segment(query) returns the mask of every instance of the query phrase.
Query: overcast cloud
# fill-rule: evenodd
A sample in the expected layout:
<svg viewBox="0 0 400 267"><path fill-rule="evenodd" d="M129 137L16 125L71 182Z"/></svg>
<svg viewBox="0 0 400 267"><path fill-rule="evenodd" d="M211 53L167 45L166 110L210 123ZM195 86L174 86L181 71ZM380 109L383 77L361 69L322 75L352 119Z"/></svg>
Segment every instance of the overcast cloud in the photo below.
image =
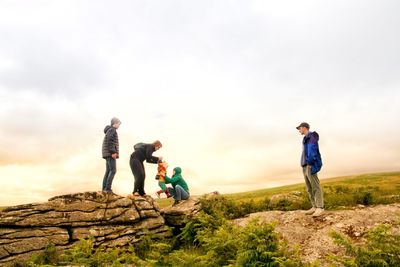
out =
<svg viewBox="0 0 400 267"><path fill-rule="evenodd" d="M226 193L303 182L299 162L302 138L294 128L300 121L308 121L321 137L320 143L324 166L320 178L366 172L400 170L400 89L400 28L400 3L396 1L103 1L0 1L0 125L0 174L5 189L0 198L0 206L45 200L53 195L81 191L99 190L103 174L104 162L100 153L104 127L114 115L123 121L119 130L121 150L114 190L121 194L129 194L134 181L128 163L133 143L160 139L165 146L158 153L166 158L172 166L181 166L194 194L217 190ZM146 189L150 194L158 188L154 180L155 166L148 165Z"/></svg>

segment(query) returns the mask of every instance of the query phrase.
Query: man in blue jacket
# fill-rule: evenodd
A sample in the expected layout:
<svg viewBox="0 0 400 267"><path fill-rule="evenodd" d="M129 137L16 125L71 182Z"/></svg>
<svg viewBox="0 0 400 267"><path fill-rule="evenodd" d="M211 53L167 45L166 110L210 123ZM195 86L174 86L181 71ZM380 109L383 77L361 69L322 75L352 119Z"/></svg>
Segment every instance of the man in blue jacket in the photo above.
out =
<svg viewBox="0 0 400 267"><path fill-rule="evenodd" d="M311 132L309 124L305 122L303 122L295 129L299 130L300 134L304 135L303 142L303 148L301 158L301 165L303 169L303 173L307 189L312 206L313 207L309 210L304 213L311 216L311 213L313 217L317 217L321 215L324 211L324 207L323 194L319 179L317 174L320 170L322 166L322 161L318 146L319 136L317 132Z"/></svg>

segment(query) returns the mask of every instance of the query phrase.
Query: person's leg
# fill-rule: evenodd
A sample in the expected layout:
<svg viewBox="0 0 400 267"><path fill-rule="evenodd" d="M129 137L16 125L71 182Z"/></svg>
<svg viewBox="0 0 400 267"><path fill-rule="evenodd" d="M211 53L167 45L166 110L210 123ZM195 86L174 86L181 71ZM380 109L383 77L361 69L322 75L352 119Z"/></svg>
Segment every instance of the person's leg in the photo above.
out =
<svg viewBox="0 0 400 267"><path fill-rule="evenodd" d="M188 193L184 188L179 185L178 184L175 188L176 196L177 194L176 200L187 200L189 198L189 194Z"/></svg>
<svg viewBox="0 0 400 267"><path fill-rule="evenodd" d="M137 192L138 192L138 179L139 175L138 173L139 165L136 159L132 157L131 157L129 162L132 173L134 177L134 185L133 194Z"/></svg>
<svg viewBox="0 0 400 267"><path fill-rule="evenodd" d="M107 180L109 175L110 170L109 165L107 158L105 159L106 165L106 169L103 180L102 187L102 191L105 191L106 189Z"/></svg>
<svg viewBox="0 0 400 267"><path fill-rule="evenodd" d="M189 198L189 195L187 191L183 189L180 185L176 185L175 190L175 197L174 195L175 200L179 201L181 200L185 200Z"/></svg>
<svg viewBox="0 0 400 267"><path fill-rule="evenodd" d="M146 195L145 190L145 183L146 175L146 171L143 164L142 163L143 171L143 178L142 187L143 195Z"/></svg>
<svg viewBox="0 0 400 267"><path fill-rule="evenodd" d="M144 167L142 163L138 160L134 158L131 157L130 164L131 170L133 174L134 178L134 185L133 194L137 193L141 195L145 194L144 193L142 189L142 182L144 178Z"/></svg>
<svg viewBox="0 0 400 267"><path fill-rule="evenodd" d="M309 168L309 179L311 184L312 190L312 194L314 199L315 207L322 209L324 208L323 193L317 173L313 174L311 174L311 168Z"/></svg>
<svg viewBox="0 0 400 267"><path fill-rule="evenodd" d="M144 196L145 194L144 186L145 176L145 171L144 166L145 165L141 164L141 169L139 178L138 191L141 196Z"/></svg>
<svg viewBox="0 0 400 267"><path fill-rule="evenodd" d="M174 196L175 201L176 200L175 196L175 192L174 188L170 187L167 187L167 189L169 193L173 198Z"/></svg>
<svg viewBox="0 0 400 267"><path fill-rule="evenodd" d="M165 190L164 191L165 195L166 193L167 198L170 198L171 196L171 195L168 189L167 189Z"/></svg>
<svg viewBox="0 0 400 267"><path fill-rule="evenodd" d="M107 180L106 187L106 191L112 191L112 188L111 190L113 180L116 173L116 159L115 159L111 157L109 158L108 159L109 170L109 174Z"/></svg>
<svg viewBox="0 0 400 267"><path fill-rule="evenodd" d="M307 167L303 167L303 173L307 190L308 194L309 194L309 198L313 208L316 208L316 205L314 197L312 190L312 185L310 179L311 172L309 166L305 166Z"/></svg>

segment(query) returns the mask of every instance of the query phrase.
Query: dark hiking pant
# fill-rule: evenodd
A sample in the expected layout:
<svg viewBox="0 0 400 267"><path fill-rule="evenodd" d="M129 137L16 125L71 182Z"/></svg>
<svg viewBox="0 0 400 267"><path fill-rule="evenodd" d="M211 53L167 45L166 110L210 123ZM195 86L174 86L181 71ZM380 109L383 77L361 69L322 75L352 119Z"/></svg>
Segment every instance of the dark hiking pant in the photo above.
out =
<svg viewBox="0 0 400 267"><path fill-rule="evenodd" d="M141 196L145 195L144 187L145 177L145 171L143 163L135 157L130 156L130 166L132 173L134 177L134 186L133 193L134 193L138 192Z"/></svg>

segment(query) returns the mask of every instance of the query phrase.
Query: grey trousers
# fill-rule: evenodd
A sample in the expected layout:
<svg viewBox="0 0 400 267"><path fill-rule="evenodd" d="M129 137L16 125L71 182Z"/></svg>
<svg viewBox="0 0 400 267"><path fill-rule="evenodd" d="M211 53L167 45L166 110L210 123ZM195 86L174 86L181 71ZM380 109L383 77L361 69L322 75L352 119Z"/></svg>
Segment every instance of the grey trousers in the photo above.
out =
<svg viewBox="0 0 400 267"><path fill-rule="evenodd" d="M311 174L311 166L307 166L303 167L303 173L307 189L312 206L316 208L324 208L324 205L323 194L319 179L317 175L317 173L313 174Z"/></svg>

